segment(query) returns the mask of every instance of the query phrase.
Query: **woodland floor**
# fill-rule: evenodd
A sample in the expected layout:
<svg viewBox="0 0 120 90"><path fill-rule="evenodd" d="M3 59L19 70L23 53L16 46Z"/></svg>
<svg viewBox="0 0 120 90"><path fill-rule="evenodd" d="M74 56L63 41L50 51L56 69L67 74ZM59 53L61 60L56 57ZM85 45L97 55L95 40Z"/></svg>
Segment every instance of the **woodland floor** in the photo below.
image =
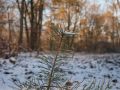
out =
<svg viewBox="0 0 120 90"><path fill-rule="evenodd" d="M62 69L65 70L65 76L66 80L82 82L80 85L81 85L78 90L80 90L84 85L88 85L91 82L95 80L96 84L99 84L99 82L103 83L105 79L105 83L110 82L111 87L112 86L110 90L120 90L120 54L89 54L79 53L75 53L74 57L72 58L68 58L64 60L62 65L61 66ZM34 52L30 55L29 53L21 53L14 59L16 59L16 63L14 64L9 61L9 59L4 59L0 58L0 90L19 90L19 88L15 85L14 81L19 80L21 81L19 82L24 82L30 78L32 76L37 76L41 69L42 64L38 62L41 60L38 55L37 58ZM46 54L43 55L50 56L52 55ZM40 56L42 56L41 54Z"/></svg>

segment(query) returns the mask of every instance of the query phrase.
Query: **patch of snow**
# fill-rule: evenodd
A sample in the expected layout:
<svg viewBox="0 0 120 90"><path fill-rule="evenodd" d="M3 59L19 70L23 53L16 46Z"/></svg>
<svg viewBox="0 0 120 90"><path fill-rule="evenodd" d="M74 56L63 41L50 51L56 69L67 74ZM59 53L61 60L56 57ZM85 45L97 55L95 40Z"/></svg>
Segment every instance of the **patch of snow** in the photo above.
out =
<svg viewBox="0 0 120 90"><path fill-rule="evenodd" d="M62 33L67 36L72 36L77 35L77 33L65 31Z"/></svg>
<svg viewBox="0 0 120 90"><path fill-rule="evenodd" d="M118 54L106 54L102 55L96 54L97 55L91 54L84 54L76 53L73 59L65 59L63 63L61 68L66 71L66 76L68 80L75 81L84 82L80 85L88 84L92 81L96 79L96 82L99 83L99 81L103 82L103 79L106 79L106 82L109 82L110 79L112 83L110 83L114 85L113 86L111 90L120 90L120 65L119 61L120 59L120 55ZM17 62L14 64L10 63L8 59L4 59L0 58L0 90L18 90L15 88L17 88L13 82L14 79L17 79L21 81L22 82L26 81L31 76L37 76L40 71L41 71L40 67L44 65L40 63L41 59L40 58L38 58L42 56L36 57L35 53L30 54L28 53L22 53L18 55L17 59L12 58ZM52 55L46 54L43 56L50 56ZM81 86L78 90L79 90L83 87Z"/></svg>

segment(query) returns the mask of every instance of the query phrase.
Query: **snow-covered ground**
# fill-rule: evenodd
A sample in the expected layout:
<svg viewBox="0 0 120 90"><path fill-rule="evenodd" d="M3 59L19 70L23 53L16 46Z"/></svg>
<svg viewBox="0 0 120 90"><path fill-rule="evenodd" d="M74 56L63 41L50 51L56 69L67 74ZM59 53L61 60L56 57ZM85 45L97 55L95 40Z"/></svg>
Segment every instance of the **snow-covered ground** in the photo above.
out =
<svg viewBox="0 0 120 90"><path fill-rule="evenodd" d="M83 85L88 84L94 80L96 80L96 83L103 82L104 79L106 83L108 82L112 82L110 83L112 87L111 90L120 90L120 54L106 54L102 55L95 54L97 55L92 54L88 54L76 53L73 58L68 58L64 60L64 62L61 67L66 71L65 77L67 77L67 80L74 81L72 82L77 81L82 82L80 87L83 87ZM19 80L22 82L29 79L30 76L37 76L41 69L39 68L43 65L40 63L39 64L40 58L37 58L35 54L30 55L29 53L22 53L16 57L16 62L15 64L11 63L9 59L0 59L0 90L18 90L18 88L13 81L18 80ZM77 89L80 90L80 89L81 88Z"/></svg>

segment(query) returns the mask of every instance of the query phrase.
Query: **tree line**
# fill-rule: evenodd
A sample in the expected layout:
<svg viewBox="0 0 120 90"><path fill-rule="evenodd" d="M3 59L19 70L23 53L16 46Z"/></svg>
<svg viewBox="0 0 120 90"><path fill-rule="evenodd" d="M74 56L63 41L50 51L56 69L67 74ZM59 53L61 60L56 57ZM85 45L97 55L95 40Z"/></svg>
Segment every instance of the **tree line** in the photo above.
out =
<svg viewBox="0 0 120 90"><path fill-rule="evenodd" d="M15 44L16 44L18 49L23 47L29 50L35 50L40 51L45 49L48 50L55 50L58 45L58 41L60 40L61 36L64 36L62 47L64 49L73 49L77 51L84 51L105 52L115 52L115 51L119 52L120 46L120 29L119 31L120 25L119 17L120 5L120 1L118 0L105 0L105 2L101 4L95 0L94 1L86 0L12 0L8 1L4 0L1 0L0 3L0 28L1 36L8 36L7 37L9 42L13 43L14 39L16 39ZM6 35L3 33L1 32L6 32Z"/></svg>

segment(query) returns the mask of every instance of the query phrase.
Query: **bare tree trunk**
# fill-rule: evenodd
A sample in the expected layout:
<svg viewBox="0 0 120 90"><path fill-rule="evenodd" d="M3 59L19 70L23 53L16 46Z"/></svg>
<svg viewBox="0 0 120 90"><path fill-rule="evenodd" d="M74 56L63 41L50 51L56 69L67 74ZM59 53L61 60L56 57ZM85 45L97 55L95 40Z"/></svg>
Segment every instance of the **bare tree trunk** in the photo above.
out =
<svg viewBox="0 0 120 90"><path fill-rule="evenodd" d="M22 2L20 4L19 0L17 0L18 7L20 12L20 29L19 36L18 45L20 45L20 47L23 42L23 20L24 8L24 0L22 0ZM21 4L21 6L19 5Z"/></svg>
<svg viewBox="0 0 120 90"><path fill-rule="evenodd" d="M39 13L39 17L38 21L39 19L38 24L38 51L41 50L41 37L40 39L41 35L42 25L43 14L43 12L44 4L43 6L44 2L43 0L40 0Z"/></svg>
<svg viewBox="0 0 120 90"><path fill-rule="evenodd" d="M10 13L8 13L8 17L9 27L9 54L10 56L11 48L11 26L10 17Z"/></svg>
<svg viewBox="0 0 120 90"><path fill-rule="evenodd" d="M18 45L17 49L19 50L23 42L23 31L24 27L23 26L24 12L24 0L21 1L17 0L16 0L17 6L18 4L18 8L20 15L20 28L18 40Z"/></svg>
<svg viewBox="0 0 120 90"><path fill-rule="evenodd" d="M25 3L25 8L24 15L25 13L24 17L25 27L26 33L26 37L27 41L26 39L27 43L27 48L30 49L30 32L28 28L28 23L27 25L28 21L27 23L27 17L28 17L28 20L30 20L30 16L29 15L27 16L28 12L28 6L25 0L24 5Z"/></svg>
<svg viewBox="0 0 120 90"><path fill-rule="evenodd" d="M31 32L30 39L31 37L30 43L30 47L31 49L35 49L36 39L35 41L36 38L35 37L36 33L35 35L34 24L35 24L34 21L34 5L32 4L34 4L33 0L31 0L30 5L31 3Z"/></svg>
<svg viewBox="0 0 120 90"><path fill-rule="evenodd" d="M29 42L30 44L29 39L29 34L27 22L26 16L26 14L24 18L25 26L26 33L27 45L28 49L29 47Z"/></svg>

